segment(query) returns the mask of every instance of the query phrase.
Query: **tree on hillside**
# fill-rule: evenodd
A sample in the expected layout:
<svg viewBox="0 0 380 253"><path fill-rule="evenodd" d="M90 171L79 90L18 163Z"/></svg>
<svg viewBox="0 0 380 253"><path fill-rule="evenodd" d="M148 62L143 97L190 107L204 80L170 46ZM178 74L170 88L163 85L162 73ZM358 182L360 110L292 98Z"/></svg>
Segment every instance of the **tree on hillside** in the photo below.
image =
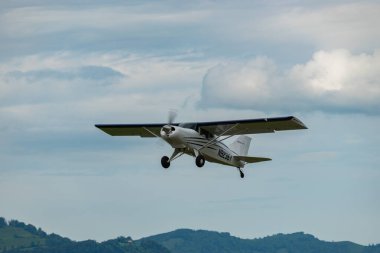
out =
<svg viewBox="0 0 380 253"><path fill-rule="evenodd" d="M6 222L5 218L1 217L0 218L0 228L2 228L7 226L7 222Z"/></svg>
<svg viewBox="0 0 380 253"><path fill-rule="evenodd" d="M25 223L17 221L18 220L12 220L9 222L9 226L14 227L23 228L27 225Z"/></svg>

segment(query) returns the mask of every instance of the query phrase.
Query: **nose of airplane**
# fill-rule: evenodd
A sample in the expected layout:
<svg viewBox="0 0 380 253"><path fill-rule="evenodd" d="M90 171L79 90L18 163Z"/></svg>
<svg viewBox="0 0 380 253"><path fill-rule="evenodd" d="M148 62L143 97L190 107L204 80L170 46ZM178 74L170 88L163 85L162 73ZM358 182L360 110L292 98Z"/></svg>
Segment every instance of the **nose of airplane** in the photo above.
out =
<svg viewBox="0 0 380 253"><path fill-rule="evenodd" d="M166 125L161 128L161 132L160 133L162 137L166 137L167 138L171 136L169 135L172 135L176 129L175 128L174 126Z"/></svg>

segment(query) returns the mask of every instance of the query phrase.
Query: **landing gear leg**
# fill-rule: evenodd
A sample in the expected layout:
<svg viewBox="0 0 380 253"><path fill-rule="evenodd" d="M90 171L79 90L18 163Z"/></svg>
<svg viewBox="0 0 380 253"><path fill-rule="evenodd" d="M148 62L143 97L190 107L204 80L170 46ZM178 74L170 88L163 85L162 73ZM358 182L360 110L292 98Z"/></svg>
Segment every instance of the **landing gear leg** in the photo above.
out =
<svg viewBox="0 0 380 253"><path fill-rule="evenodd" d="M241 178L245 178L243 177L245 176L241 168L238 168L240 175Z"/></svg>
<svg viewBox="0 0 380 253"><path fill-rule="evenodd" d="M175 159L179 157L185 153L179 149L175 149L173 153L170 158L166 156L163 156L161 159L161 163L162 167L166 169L170 167L170 162Z"/></svg>

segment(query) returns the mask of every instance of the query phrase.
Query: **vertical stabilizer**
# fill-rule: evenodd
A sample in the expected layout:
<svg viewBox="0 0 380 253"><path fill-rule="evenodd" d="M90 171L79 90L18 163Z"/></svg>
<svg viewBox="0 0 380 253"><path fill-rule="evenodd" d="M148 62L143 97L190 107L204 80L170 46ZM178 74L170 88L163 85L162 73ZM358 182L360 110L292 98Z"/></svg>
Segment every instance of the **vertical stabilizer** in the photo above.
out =
<svg viewBox="0 0 380 253"><path fill-rule="evenodd" d="M238 137L229 147L231 150L240 156L245 156L248 154L249 146L250 148L251 137L250 137L242 135Z"/></svg>

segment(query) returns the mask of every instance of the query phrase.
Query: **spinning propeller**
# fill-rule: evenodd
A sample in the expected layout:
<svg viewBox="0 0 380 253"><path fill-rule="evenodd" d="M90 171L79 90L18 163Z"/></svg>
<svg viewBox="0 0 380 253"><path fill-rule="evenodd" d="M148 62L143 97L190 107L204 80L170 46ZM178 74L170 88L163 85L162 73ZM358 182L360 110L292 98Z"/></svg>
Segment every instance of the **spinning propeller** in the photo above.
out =
<svg viewBox="0 0 380 253"><path fill-rule="evenodd" d="M174 110L169 110L168 115L168 125L171 125L174 121L177 116L177 112Z"/></svg>
<svg viewBox="0 0 380 253"><path fill-rule="evenodd" d="M176 130L175 129L172 125L174 121L177 116L177 112L174 110L169 110L168 117L168 124L162 127L162 131L164 131L166 135L169 135L172 131Z"/></svg>

